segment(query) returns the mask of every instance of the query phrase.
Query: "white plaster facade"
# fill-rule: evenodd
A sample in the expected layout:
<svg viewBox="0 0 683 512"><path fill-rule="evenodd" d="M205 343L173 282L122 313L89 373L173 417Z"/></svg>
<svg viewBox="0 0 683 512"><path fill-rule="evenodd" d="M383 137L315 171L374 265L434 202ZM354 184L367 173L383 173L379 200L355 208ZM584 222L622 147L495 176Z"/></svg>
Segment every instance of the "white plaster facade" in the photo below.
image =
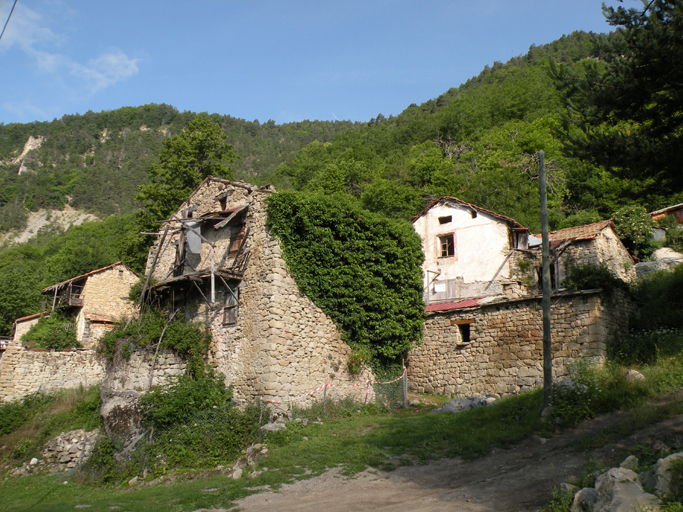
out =
<svg viewBox="0 0 683 512"><path fill-rule="evenodd" d="M421 238L425 259L423 267L424 290L426 303L455 299L496 295L502 293L501 283L511 278L509 255L513 249L527 249L528 230L512 219L491 212L454 198L446 197L435 202L413 220L414 228ZM452 242L452 249L447 245Z"/></svg>

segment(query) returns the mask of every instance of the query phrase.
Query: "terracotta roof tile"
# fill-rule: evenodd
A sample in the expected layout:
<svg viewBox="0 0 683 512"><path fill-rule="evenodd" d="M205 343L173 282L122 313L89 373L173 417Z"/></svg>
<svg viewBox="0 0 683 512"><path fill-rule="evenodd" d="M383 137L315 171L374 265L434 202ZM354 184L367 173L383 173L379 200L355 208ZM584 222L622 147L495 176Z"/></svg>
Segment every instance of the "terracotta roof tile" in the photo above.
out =
<svg viewBox="0 0 683 512"><path fill-rule="evenodd" d="M477 298L473 299L467 299L454 302L450 302L435 304L430 304L425 307L425 312L435 312L448 311L478 306L482 298Z"/></svg>
<svg viewBox="0 0 683 512"><path fill-rule="evenodd" d="M568 240L588 240L593 239L598 235L606 228L610 226L617 232L612 220L606 220L595 223L586 225L567 228L552 232L549 233L549 240L552 242L560 242ZM534 234L533 236L537 238L541 238L541 234Z"/></svg>

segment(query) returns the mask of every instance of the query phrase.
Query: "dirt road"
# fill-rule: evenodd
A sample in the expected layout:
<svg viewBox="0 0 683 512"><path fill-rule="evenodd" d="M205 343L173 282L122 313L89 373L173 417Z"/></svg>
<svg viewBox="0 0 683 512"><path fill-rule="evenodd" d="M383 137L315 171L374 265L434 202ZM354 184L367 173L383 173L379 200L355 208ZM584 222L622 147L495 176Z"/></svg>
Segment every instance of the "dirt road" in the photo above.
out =
<svg viewBox="0 0 683 512"><path fill-rule="evenodd" d="M536 511L549 499L552 489L573 475L580 476L585 463L592 458L618 464L635 444L645 445L683 435L683 414L645 429L617 443L610 444L589 453L576 450L578 442L587 436L592 436L619 419L618 414L589 421L578 428L546 441L536 436L509 450L496 449L485 457L472 461L445 459L426 464L403 467L388 473L370 470L351 478L342 477L336 469L311 479L284 486L277 492L266 492L250 496L237 502L243 512L268 511L295 512L397 511L432 512L441 511L477 512L490 511L501 512Z"/></svg>

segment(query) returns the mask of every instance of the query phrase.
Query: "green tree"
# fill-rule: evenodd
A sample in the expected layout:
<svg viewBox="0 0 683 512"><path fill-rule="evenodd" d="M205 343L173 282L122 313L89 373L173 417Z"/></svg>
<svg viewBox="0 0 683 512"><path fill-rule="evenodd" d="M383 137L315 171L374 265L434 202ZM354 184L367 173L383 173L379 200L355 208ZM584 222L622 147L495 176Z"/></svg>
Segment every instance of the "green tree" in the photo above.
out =
<svg viewBox="0 0 683 512"><path fill-rule="evenodd" d="M229 165L238 158L231 145L226 142L227 138L219 125L211 121L206 115L200 114L191 121L186 129L179 134L164 141L158 163L151 164L149 170L150 183L140 187L136 199L144 204L147 211L157 220L165 218L175 211L181 203L187 199L192 191L208 176L215 176L232 180L232 171Z"/></svg>
<svg viewBox="0 0 683 512"><path fill-rule="evenodd" d="M164 141L158 163L151 164L149 171L150 182L140 187L135 199L144 203L144 208L136 214L136 220L131 225L123 246L125 263L137 271L143 271L151 238L140 232L154 232L158 227L157 221L168 218L206 177L211 176L232 179L232 171L229 165L238 158L231 145L226 142L227 137L219 125L211 121L208 116L201 114L195 117L183 132Z"/></svg>
<svg viewBox="0 0 683 512"><path fill-rule="evenodd" d="M614 37L602 39L598 46L602 57L598 60L589 60L573 70L563 65L553 68L556 83L567 95L568 112L563 128L567 149L576 157L588 159L606 169L616 177L637 182L637 186L630 187L636 197L641 198L645 192L657 196L679 192L683 186L683 153L680 149L683 141L683 66L683 0L654 0L644 3L644 10L602 7L608 23L618 28Z"/></svg>
<svg viewBox="0 0 683 512"><path fill-rule="evenodd" d="M655 223L642 206L633 205L622 208L615 213L613 219L619 235L623 242L630 252L641 258L648 256L654 251L653 230Z"/></svg>

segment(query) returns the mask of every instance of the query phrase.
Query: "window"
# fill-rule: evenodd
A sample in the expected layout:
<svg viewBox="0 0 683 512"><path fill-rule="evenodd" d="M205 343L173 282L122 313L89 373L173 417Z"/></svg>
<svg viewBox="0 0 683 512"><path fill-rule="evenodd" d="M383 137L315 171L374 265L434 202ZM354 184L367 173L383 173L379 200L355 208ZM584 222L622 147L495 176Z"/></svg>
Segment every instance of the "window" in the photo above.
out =
<svg viewBox="0 0 683 512"><path fill-rule="evenodd" d="M438 218L439 224L443 224L450 223L452 220L452 216L444 216Z"/></svg>
<svg viewBox="0 0 683 512"><path fill-rule="evenodd" d="M225 299L223 311L223 325L233 325L237 323L239 303L238 305L239 289L240 288L236 287L232 289L225 292Z"/></svg>
<svg viewBox="0 0 683 512"><path fill-rule="evenodd" d="M229 248L228 252L230 256L234 256L239 250L244 239L245 231L245 224L243 223L232 227Z"/></svg>
<svg viewBox="0 0 683 512"><path fill-rule="evenodd" d="M454 233L445 235L439 236L440 257L451 257L455 255Z"/></svg>
<svg viewBox="0 0 683 512"><path fill-rule="evenodd" d="M458 344L469 344L471 341L471 326L476 321L473 319L452 319L450 322L451 325L457 325L459 332L460 336L460 340Z"/></svg>

